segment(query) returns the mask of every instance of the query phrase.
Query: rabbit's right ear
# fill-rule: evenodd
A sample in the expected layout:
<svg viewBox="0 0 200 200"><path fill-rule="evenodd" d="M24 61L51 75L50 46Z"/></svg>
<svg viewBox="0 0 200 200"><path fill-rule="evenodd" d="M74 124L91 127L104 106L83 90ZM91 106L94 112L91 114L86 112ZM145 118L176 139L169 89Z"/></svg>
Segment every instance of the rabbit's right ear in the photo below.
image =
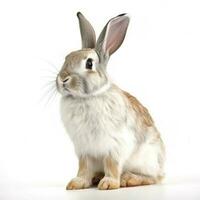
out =
<svg viewBox="0 0 200 200"><path fill-rule="evenodd" d="M96 50L98 53L103 62L107 61L112 54L120 47L125 37L126 33L129 23L129 16L126 14L121 14L117 16L108 21L108 22L102 31L97 41L96 48Z"/></svg>
<svg viewBox="0 0 200 200"><path fill-rule="evenodd" d="M80 30L82 41L82 48L95 48L96 42L96 37L95 32L92 26L89 22L84 16L82 13L78 12L77 15L77 16L79 20L79 24Z"/></svg>

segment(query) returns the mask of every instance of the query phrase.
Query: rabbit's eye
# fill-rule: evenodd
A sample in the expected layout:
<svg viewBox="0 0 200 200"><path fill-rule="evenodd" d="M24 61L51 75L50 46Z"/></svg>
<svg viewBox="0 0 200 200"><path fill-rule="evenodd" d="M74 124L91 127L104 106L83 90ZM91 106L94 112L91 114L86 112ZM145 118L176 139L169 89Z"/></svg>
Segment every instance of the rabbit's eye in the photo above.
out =
<svg viewBox="0 0 200 200"><path fill-rule="evenodd" d="M93 60L90 58L88 58L86 62L86 69L90 69L91 71L93 64Z"/></svg>

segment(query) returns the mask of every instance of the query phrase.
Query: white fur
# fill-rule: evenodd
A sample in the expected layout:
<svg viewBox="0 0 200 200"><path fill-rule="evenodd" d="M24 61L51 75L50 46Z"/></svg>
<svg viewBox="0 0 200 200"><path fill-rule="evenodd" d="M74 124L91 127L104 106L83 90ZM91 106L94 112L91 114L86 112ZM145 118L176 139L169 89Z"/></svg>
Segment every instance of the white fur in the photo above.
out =
<svg viewBox="0 0 200 200"><path fill-rule="evenodd" d="M152 176L157 176L162 174L162 170L158 162L158 154L162 153L160 143L154 143L156 129L150 127L146 135L149 135L142 144L138 144L136 138L137 131L136 127L136 114L133 109L130 110L128 103L119 91L119 90L114 87L110 87L105 91L100 92L95 95L86 98L67 96L63 96L61 100L61 112L62 120L67 131L74 144L76 153L78 156L89 155L99 160L105 156L110 155L121 164L122 170L128 170ZM98 166L98 168L102 168L104 166Z"/></svg>
<svg viewBox="0 0 200 200"><path fill-rule="evenodd" d="M164 156L162 150L162 145L159 140L155 140L154 135L155 137L156 130L154 127L150 127L147 132L146 134L150 136L145 141L145 142L140 145L138 151L132 153L132 154L125 164L124 167L124 171L131 170L136 173L150 176L155 177L160 176L160 177L164 176L163 168L160 165L158 161L158 156ZM151 132L153 131L154 133Z"/></svg>
<svg viewBox="0 0 200 200"><path fill-rule="evenodd" d="M86 99L69 97L63 97L61 101L61 112L63 121L66 128L71 138L74 143L76 152L79 156L83 154L90 155L96 157L103 156L111 154L115 158L118 160L127 158L131 153L133 149L135 140L134 135L131 130L127 126L125 120L127 113L125 103L119 93L111 91L108 96L108 92L104 95L91 96L91 97ZM113 100L116 103L113 106Z"/></svg>

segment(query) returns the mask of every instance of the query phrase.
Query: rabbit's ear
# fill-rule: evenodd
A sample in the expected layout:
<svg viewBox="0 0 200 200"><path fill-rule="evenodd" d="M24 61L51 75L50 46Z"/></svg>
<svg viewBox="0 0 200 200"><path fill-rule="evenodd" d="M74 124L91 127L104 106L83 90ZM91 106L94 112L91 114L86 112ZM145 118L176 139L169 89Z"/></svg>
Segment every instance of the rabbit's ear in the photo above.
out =
<svg viewBox="0 0 200 200"><path fill-rule="evenodd" d="M116 51L121 45L125 37L126 33L129 23L130 18L126 15L128 14L122 14L115 17L108 21L108 22L102 31L97 41L96 48L96 49L100 56L107 57L108 57Z"/></svg>
<svg viewBox="0 0 200 200"><path fill-rule="evenodd" d="M77 15L77 16L79 20L80 31L82 40L82 48L95 48L96 42L96 37L95 32L93 28L87 19L84 17L82 13L78 12Z"/></svg>

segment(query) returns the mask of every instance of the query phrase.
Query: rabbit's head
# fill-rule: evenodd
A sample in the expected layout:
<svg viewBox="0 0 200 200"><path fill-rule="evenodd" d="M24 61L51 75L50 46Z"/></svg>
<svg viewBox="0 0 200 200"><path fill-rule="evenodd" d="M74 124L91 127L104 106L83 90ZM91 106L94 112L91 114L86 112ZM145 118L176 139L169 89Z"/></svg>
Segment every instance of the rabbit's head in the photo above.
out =
<svg viewBox="0 0 200 200"><path fill-rule="evenodd" d="M115 17L108 21L108 22L102 31L96 43L96 39L95 32L93 28L86 18L79 12L77 14L79 21L80 30L82 41L82 49L77 51L72 52L66 56L65 61L58 75L57 76L56 83L58 91L63 95L68 95L85 97L97 94L108 89L110 84L109 79L106 72L106 66L110 56L119 48L123 41L126 33L129 22L129 18L126 14L122 14Z"/></svg>

